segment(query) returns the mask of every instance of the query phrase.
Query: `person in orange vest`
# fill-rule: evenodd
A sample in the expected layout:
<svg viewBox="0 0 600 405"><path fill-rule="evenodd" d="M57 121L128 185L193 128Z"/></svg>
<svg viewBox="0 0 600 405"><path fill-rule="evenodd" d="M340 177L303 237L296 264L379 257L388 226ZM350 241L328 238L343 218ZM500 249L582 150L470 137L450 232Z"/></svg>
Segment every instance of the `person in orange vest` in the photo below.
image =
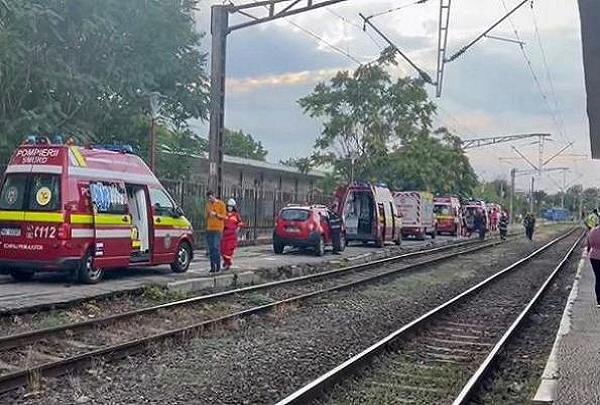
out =
<svg viewBox="0 0 600 405"><path fill-rule="evenodd" d="M227 212L224 224L223 236L221 242L221 254L223 261L223 271L228 270L232 264L235 251L238 241L238 232L244 225L243 221L237 210L237 205L235 199L229 199L226 206Z"/></svg>
<svg viewBox="0 0 600 405"><path fill-rule="evenodd" d="M226 218L226 207L222 200L218 200L214 192L210 191L207 194L207 201L205 209L206 231L206 243L209 254L211 267L210 269L210 273L218 273L221 269L220 244L224 227L224 222Z"/></svg>

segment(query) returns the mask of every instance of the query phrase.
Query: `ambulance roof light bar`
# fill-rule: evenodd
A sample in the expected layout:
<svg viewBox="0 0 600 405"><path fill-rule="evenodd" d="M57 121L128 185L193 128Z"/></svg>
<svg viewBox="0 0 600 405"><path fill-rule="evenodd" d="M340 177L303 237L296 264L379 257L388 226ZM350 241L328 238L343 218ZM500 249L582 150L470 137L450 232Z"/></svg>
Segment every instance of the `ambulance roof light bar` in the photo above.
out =
<svg viewBox="0 0 600 405"><path fill-rule="evenodd" d="M134 148L130 145L108 144L93 144L92 143L91 148L95 149L99 149L116 152L124 154L135 154Z"/></svg>

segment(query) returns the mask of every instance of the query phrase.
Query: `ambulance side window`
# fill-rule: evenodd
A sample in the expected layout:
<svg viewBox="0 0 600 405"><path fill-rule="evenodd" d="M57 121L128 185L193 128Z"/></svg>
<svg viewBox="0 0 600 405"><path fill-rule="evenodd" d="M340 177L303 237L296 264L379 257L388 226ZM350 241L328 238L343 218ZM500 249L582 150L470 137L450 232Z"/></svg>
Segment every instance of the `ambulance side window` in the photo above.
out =
<svg viewBox="0 0 600 405"><path fill-rule="evenodd" d="M150 195L151 203L156 215L161 216L170 216L174 214L175 208L174 204L165 192L159 189L150 189Z"/></svg>
<svg viewBox="0 0 600 405"><path fill-rule="evenodd" d="M23 204L25 195L27 180L27 174L8 174L5 180L0 193L0 210L23 210Z"/></svg>

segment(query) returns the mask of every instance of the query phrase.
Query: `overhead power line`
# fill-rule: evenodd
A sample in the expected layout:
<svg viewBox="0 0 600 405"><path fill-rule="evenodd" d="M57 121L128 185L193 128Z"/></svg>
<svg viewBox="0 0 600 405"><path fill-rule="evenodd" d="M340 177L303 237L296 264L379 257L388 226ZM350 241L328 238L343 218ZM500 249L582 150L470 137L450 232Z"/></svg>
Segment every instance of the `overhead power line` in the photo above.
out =
<svg viewBox="0 0 600 405"><path fill-rule="evenodd" d="M335 52L360 65L363 63L359 58L352 54L348 51L341 48L331 43L323 38L319 35L312 31L291 20L285 19L284 21L290 25L293 26L305 34L317 40ZM261 5L257 0L253 0L253 4ZM229 4L235 5L232 1L228 1ZM264 7L268 10L269 6L265 4Z"/></svg>
<svg viewBox="0 0 600 405"><path fill-rule="evenodd" d="M562 109L555 88L554 83L547 59L545 50L542 42L538 23L537 18L535 14L534 4L532 1L531 6L531 10L534 27L535 34L538 46L539 46L544 68L545 68L547 78L552 96L554 100L555 108L558 115L560 121L561 127L564 131L564 118L562 113Z"/></svg>
<svg viewBox="0 0 600 405"><path fill-rule="evenodd" d="M450 62L453 61L465 53L469 49L477 43L489 33L499 25L507 19L515 12L524 5L531 0L524 0L516 6L504 16L497 21L482 33L474 39L469 43L460 49L446 61Z"/></svg>
<svg viewBox="0 0 600 405"><path fill-rule="evenodd" d="M411 66L418 72L423 81L431 85L435 85L430 76L423 70L419 67L404 53L384 34L372 23L368 17L365 17L362 13L358 13L364 21L365 26L364 28L366 31L366 25L369 25L381 38L385 40L393 50L397 53Z"/></svg>
<svg viewBox="0 0 600 405"><path fill-rule="evenodd" d="M516 40L520 42L519 47L535 86L544 102L547 112L556 126L561 137L564 141L568 143L567 138L564 132L563 127L557 117L549 101L549 98L536 72L531 59L528 54L525 47L518 30L512 19L508 18L508 20L513 30ZM501 0L504 9L508 11L508 9L505 0Z"/></svg>
<svg viewBox="0 0 600 405"><path fill-rule="evenodd" d="M388 14L416 5L423 4L429 1L430 0L417 0L408 4L388 9L384 11L373 14L366 18L370 19L378 17L383 15Z"/></svg>

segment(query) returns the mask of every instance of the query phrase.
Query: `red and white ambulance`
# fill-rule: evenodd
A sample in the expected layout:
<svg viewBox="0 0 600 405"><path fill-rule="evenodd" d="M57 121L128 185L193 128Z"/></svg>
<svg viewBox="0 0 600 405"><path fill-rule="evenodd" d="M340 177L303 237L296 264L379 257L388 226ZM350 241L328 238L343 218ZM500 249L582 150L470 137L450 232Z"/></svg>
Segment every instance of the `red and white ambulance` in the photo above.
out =
<svg viewBox="0 0 600 405"><path fill-rule="evenodd" d="M458 236L462 235L462 227L463 221L460 201L457 197L451 196L440 196L434 198L434 214L436 215L438 235L444 233L454 236Z"/></svg>
<svg viewBox="0 0 600 405"><path fill-rule="evenodd" d="M394 200L399 212L402 217L402 236L406 238L411 236L423 241L428 234L434 239L437 234L437 223L434 213L433 194L422 191L403 191L394 193Z"/></svg>
<svg viewBox="0 0 600 405"><path fill-rule="evenodd" d="M169 264L174 272L187 272L193 256L193 233L192 226L152 172L138 156L126 152L90 147L51 144L47 138L36 137L15 150L0 184L0 268L9 271L16 280L29 280L36 271L68 270L82 283L95 283L100 280L104 271L137 266L149 266Z"/></svg>

